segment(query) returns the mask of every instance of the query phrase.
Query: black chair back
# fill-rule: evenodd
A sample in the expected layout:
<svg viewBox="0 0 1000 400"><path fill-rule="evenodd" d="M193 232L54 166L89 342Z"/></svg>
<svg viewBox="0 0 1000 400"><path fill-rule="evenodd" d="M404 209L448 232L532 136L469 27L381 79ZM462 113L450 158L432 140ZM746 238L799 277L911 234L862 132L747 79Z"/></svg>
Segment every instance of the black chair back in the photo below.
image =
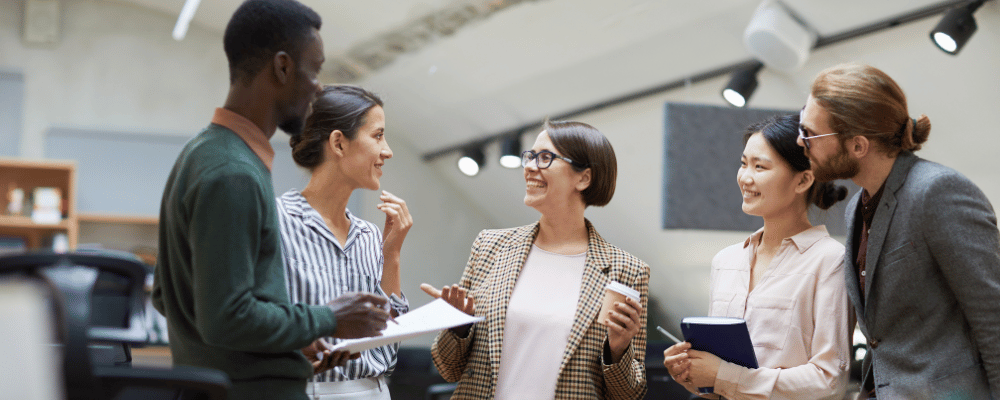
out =
<svg viewBox="0 0 1000 400"><path fill-rule="evenodd" d="M63 371L65 390L68 399L118 399L134 391L138 398L148 399L153 392L164 392L162 398L177 398L178 393L190 393L186 398L225 399L230 381L221 371L190 367L177 367L170 369L128 368L114 365L129 365L128 346L145 344L149 338L144 326L144 289L147 273L146 267L132 254L97 250L63 253L45 252L0 256L0 275L17 275L38 279L48 284L52 290L56 316L59 328L58 335L63 348ZM110 355L92 354L91 347L93 343L106 343L111 350ZM116 346L124 350L125 362L121 362ZM107 357L111 362L98 361Z"/></svg>

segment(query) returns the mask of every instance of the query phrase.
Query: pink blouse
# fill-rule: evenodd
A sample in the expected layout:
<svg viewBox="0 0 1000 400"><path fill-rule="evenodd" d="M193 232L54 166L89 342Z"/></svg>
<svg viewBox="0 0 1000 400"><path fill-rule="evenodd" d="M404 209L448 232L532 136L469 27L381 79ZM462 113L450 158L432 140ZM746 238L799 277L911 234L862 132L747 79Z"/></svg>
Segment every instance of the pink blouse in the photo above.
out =
<svg viewBox="0 0 1000 400"><path fill-rule="evenodd" d="M748 289L751 277L750 266L764 230L760 229L743 243L730 246L719 252L713 260L710 283L710 316L742 318L746 320L760 369L749 369L723 361L718 372L714 386L715 393L729 399L841 399L845 396L850 358L850 333L848 325L848 301L843 273L844 246L829 236L824 225L813 227L783 240L777 253L751 293Z"/></svg>

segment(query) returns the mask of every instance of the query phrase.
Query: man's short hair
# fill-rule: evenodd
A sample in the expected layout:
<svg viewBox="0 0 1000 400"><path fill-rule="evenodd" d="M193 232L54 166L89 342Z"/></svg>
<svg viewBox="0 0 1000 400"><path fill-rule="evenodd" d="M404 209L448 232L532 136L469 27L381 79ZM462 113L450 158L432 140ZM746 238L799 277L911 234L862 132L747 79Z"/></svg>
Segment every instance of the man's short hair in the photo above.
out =
<svg viewBox="0 0 1000 400"><path fill-rule="evenodd" d="M319 30L322 23L321 17L313 10L295 0L247 0L236 10L227 25L224 35L224 48L229 64L231 83L256 76L277 52L284 51L297 61L313 29Z"/></svg>

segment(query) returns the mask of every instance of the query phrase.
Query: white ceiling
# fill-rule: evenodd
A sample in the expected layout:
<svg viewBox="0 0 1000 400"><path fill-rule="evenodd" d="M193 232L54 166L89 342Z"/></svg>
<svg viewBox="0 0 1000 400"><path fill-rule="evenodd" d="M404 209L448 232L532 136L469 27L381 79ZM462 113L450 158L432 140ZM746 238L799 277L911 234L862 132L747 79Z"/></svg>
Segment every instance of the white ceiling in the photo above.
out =
<svg viewBox="0 0 1000 400"><path fill-rule="evenodd" d="M750 58L742 43L742 34L759 0L616 0L612 1L544 0L527 1L513 0L302 0L324 17L323 34L328 60L345 59L351 51L383 44L379 41L388 32L401 32L426 18L463 5L479 9L484 16L461 25L455 34L428 38L417 49L393 56L392 62L376 70L366 70L358 82L384 96L393 118L415 131L401 132L423 153L493 134L561 113ZM824 36L939 2L934 0L842 0L838 1L788 0L784 1ZM192 24L221 32L240 0L202 0ZM130 3L176 16L182 8L184 0L106 0Z"/></svg>

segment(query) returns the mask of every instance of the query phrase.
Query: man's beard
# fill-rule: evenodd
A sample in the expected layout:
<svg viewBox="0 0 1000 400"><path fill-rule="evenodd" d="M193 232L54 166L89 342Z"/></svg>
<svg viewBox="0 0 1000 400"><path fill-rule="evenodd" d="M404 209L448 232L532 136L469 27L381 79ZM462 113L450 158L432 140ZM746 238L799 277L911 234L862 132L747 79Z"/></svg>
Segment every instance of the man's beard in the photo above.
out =
<svg viewBox="0 0 1000 400"><path fill-rule="evenodd" d="M829 158L824 165L819 162L807 151L807 156L809 156L811 163L811 168L817 182L825 182L840 179L850 179L857 175L860 169L859 161L849 155L846 149L846 143L842 142L838 153Z"/></svg>
<svg viewBox="0 0 1000 400"><path fill-rule="evenodd" d="M304 125L304 119L297 117L291 117L293 118L288 118L280 123L278 126L281 130L292 136L298 135L302 133Z"/></svg>

